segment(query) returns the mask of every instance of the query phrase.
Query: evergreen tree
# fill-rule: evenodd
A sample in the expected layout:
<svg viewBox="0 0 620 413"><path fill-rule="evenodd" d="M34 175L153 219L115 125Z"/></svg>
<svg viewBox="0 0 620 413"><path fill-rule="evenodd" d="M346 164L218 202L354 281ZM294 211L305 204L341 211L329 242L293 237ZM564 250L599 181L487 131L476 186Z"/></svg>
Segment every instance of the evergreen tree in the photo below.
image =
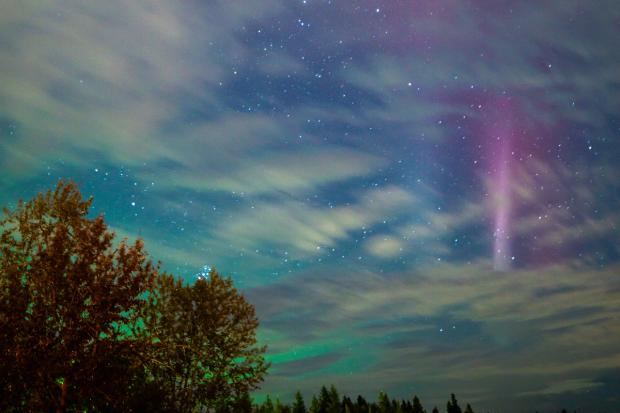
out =
<svg viewBox="0 0 620 413"><path fill-rule="evenodd" d="M341 407L340 398L337 390L333 383L330 387L329 394L329 400L328 413L341 413Z"/></svg>
<svg viewBox="0 0 620 413"><path fill-rule="evenodd" d="M412 411L412 406L410 401L406 400L401 400L400 409L401 412L406 413L411 413Z"/></svg>
<svg viewBox="0 0 620 413"><path fill-rule="evenodd" d="M364 397L360 395L359 394L356 401L357 407L357 411L361 413L362 412L366 413L368 410L368 404Z"/></svg>
<svg viewBox="0 0 620 413"><path fill-rule="evenodd" d="M318 411L315 413L329 413L330 402L331 400L329 392L325 386L322 386L320 390L318 402Z"/></svg>
<svg viewBox="0 0 620 413"><path fill-rule="evenodd" d="M291 413L290 407L287 405L282 403L279 399L276 399L276 403L274 409L274 413Z"/></svg>
<svg viewBox="0 0 620 413"><path fill-rule="evenodd" d="M437 407L438 406L435 406L432 411L432 413L439 413L439 411Z"/></svg>
<svg viewBox="0 0 620 413"><path fill-rule="evenodd" d="M343 396L342 403L343 411L351 413L353 413L355 410L356 412L353 401L347 396Z"/></svg>
<svg viewBox="0 0 620 413"><path fill-rule="evenodd" d="M467 402L466 408L464 413L474 413L474 412L470 404L468 403Z"/></svg>
<svg viewBox="0 0 620 413"><path fill-rule="evenodd" d="M391 413L391 403L389 398L387 394L383 391L380 391L378 399L378 403L379 413Z"/></svg>
<svg viewBox="0 0 620 413"><path fill-rule="evenodd" d="M319 413L320 409L320 403L316 396L314 395L313 394L311 401L310 412L313 413Z"/></svg>
<svg viewBox="0 0 620 413"><path fill-rule="evenodd" d="M262 405L262 413L274 413L274 406L272 401L269 395L267 395Z"/></svg>
<svg viewBox="0 0 620 413"><path fill-rule="evenodd" d="M290 406L286 404L283 404L281 408L281 413L291 413L292 411Z"/></svg>
<svg viewBox="0 0 620 413"><path fill-rule="evenodd" d="M414 395L412 409L412 413L426 413L426 412L422 405L420 400L417 395Z"/></svg>
<svg viewBox="0 0 620 413"><path fill-rule="evenodd" d="M462 413L462 411L455 396L455 394L451 394L451 398L447 403L447 413Z"/></svg>
<svg viewBox="0 0 620 413"><path fill-rule="evenodd" d="M295 413L307 413L303 397L299 390L298 390L295 395L295 399L294 403L292 407L292 412Z"/></svg>

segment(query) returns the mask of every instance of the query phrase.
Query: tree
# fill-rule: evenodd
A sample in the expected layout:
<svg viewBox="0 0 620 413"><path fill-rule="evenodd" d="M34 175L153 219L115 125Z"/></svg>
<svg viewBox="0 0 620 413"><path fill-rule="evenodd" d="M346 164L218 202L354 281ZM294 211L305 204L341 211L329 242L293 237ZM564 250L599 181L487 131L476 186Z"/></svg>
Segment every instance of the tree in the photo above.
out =
<svg viewBox="0 0 620 413"><path fill-rule="evenodd" d="M292 412L295 413L307 413L303 397L299 390L295 393L295 400L292 407Z"/></svg>
<svg viewBox="0 0 620 413"><path fill-rule="evenodd" d="M320 403L316 396L314 395L313 394L311 401L311 403L309 411L312 413L319 413L320 411Z"/></svg>
<svg viewBox="0 0 620 413"><path fill-rule="evenodd" d="M468 403L467 403L465 411L465 413L474 413L474 412L470 404Z"/></svg>
<svg viewBox="0 0 620 413"><path fill-rule="evenodd" d="M263 357L266 347L258 347L255 335L258 323L254 308L234 287L230 279L222 277L213 269L206 278L201 278L192 285L185 285L167 274L158 277L155 293L150 296L145 319L145 331L155 345L155 351L148 365L152 380L166 397L168 404L178 411L191 411L202 406L222 410L234 405L238 399L257 387L262 380L269 366Z"/></svg>
<svg viewBox="0 0 620 413"><path fill-rule="evenodd" d="M412 410L413 413L426 413L417 395L415 395L413 399L413 403Z"/></svg>
<svg viewBox="0 0 620 413"><path fill-rule="evenodd" d="M438 406L435 406L432 411L432 413L439 413L439 411L437 407Z"/></svg>
<svg viewBox="0 0 620 413"><path fill-rule="evenodd" d="M358 394L357 397L357 410L361 412L366 412L369 410L368 403L364 397L360 394Z"/></svg>
<svg viewBox="0 0 620 413"><path fill-rule="evenodd" d="M341 409L341 403L339 395L337 390L333 383L330 387L329 394L329 400L328 413L340 413Z"/></svg>
<svg viewBox="0 0 620 413"><path fill-rule="evenodd" d="M447 413L462 413L461 409L455 396L455 394L451 394L451 398L447 403Z"/></svg>
<svg viewBox="0 0 620 413"><path fill-rule="evenodd" d="M241 396L233 403L231 407L231 411L235 413L252 413L253 411L252 400L249 394L250 393L246 393Z"/></svg>
<svg viewBox="0 0 620 413"><path fill-rule="evenodd" d="M274 413L274 406L269 395L267 395L266 398L261 407L261 412L264 413Z"/></svg>
<svg viewBox="0 0 620 413"><path fill-rule="evenodd" d="M387 394L383 391L382 390L379 394L378 400L379 410L380 413L390 413L392 409L391 410L391 405L390 400Z"/></svg>
<svg viewBox="0 0 620 413"><path fill-rule="evenodd" d="M350 397L346 396L343 396L342 402L342 406L345 413L352 413L357 410L356 409L354 404Z"/></svg>
<svg viewBox="0 0 620 413"><path fill-rule="evenodd" d="M278 399L276 399L276 403L274 409L274 413L291 413L290 407L288 405L284 404Z"/></svg>
<svg viewBox="0 0 620 413"><path fill-rule="evenodd" d="M84 200L74 183L60 181L55 190L39 195L29 202L20 201L14 212L4 208L4 216L0 223L0 370L0 411L53 411L62 412L72 409L103 409L122 410L131 381L148 344L132 333L143 312L146 295L151 289L158 270L147 258L140 239L130 246L125 239L114 246L114 233L108 230L102 215L90 220L87 216L93 199Z"/></svg>

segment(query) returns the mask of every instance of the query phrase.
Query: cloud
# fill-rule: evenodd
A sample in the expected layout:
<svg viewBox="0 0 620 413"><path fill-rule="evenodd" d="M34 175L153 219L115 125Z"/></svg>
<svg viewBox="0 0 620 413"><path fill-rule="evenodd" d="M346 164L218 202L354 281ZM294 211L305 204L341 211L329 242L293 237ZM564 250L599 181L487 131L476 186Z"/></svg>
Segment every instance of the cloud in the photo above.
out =
<svg viewBox="0 0 620 413"><path fill-rule="evenodd" d="M35 174L48 163L55 163L60 152L65 163L87 167L86 152L109 162L138 165L160 159L163 149L176 139L175 130L183 123L186 110L221 106L217 98L219 83L233 76L233 61L246 55L246 49L232 32L250 18L263 17L266 10L277 11L278 2L248 4L248 8L240 8L228 3L213 4L206 13L189 3L179 5L163 0L133 2L129 5L115 1L89 4L72 1L22 2L6 7L3 44L1 59L7 62L0 71L0 80L4 86L0 91L0 97L3 101L3 116L18 127L16 137L8 146L10 156L3 156L2 162L23 176ZM31 152L35 148L42 149L35 158L18 155ZM186 147L186 154L191 154L191 148Z"/></svg>
<svg viewBox="0 0 620 413"><path fill-rule="evenodd" d="M379 158L359 151L343 148L323 146L319 149L309 149L288 152L280 151L265 154L259 157L255 156L250 161L246 160L231 172L215 174L215 176L202 178L197 177L202 185L193 180L198 185L191 185L204 190L222 190L250 194L269 192L294 192L312 190L323 185L338 182L342 182L355 177L364 176L372 173L381 166L385 165L385 161ZM183 186L188 180L178 182Z"/></svg>
<svg viewBox="0 0 620 413"><path fill-rule="evenodd" d="M602 385L602 383L596 382L589 379L573 379L556 382L540 390L524 392L520 394L521 396L544 395L548 395L561 394L569 392L574 392L579 393L588 391Z"/></svg>
<svg viewBox="0 0 620 413"><path fill-rule="evenodd" d="M272 284L249 292L268 328L286 337L287 347L293 352L297 345L311 346L314 340L346 336L359 341L362 348L343 354L345 360L358 352L378 355L362 376L366 383L407 383L424 388L440 382L457 392L468 394L476 388L489 390L480 398L491 399L495 387L509 371L516 394L532 392L532 386L542 389L576 389L607 369L620 367L620 354L617 350L619 331L614 322L619 315L613 285L617 284L617 266L602 269L578 267L576 262L555 266L542 273L536 270L524 270L503 274L492 271L489 260L468 265L441 264L402 273L378 274L360 269L330 277L325 274ZM343 373L324 373L324 381L344 380ZM353 380L359 391L371 387L348 377L347 383ZM299 335L293 326L304 324L304 335ZM573 387L553 384L566 379ZM375 328L382 323L388 323L385 329ZM333 346L334 351L343 352L341 346ZM579 374L583 381L570 381Z"/></svg>
<svg viewBox="0 0 620 413"><path fill-rule="evenodd" d="M290 258L305 258L322 253L322 249L336 246L339 241L347 240L353 231L360 231L384 219L387 214L393 214L414 204L415 198L410 193L396 186L367 191L359 195L355 203L345 206L316 206L295 200L278 199L274 202L270 201L257 202L229 220L224 221L214 230L214 236L224 243L233 242L248 249L277 247L290 253Z"/></svg>
<svg viewBox="0 0 620 413"><path fill-rule="evenodd" d="M366 250L376 257L381 258L391 258L396 256L403 251L403 242L393 237L387 236L375 236L366 241L365 246Z"/></svg>

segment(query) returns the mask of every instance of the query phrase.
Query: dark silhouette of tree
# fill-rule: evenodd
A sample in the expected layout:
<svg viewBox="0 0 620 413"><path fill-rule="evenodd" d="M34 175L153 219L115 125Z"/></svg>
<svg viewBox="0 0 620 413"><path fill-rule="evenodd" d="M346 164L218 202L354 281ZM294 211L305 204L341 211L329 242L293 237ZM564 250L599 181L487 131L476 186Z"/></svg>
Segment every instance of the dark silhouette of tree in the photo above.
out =
<svg viewBox="0 0 620 413"><path fill-rule="evenodd" d="M463 413L474 413L474 412L470 404L468 402L466 405L465 412Z"/></svg>
<svg viewBox="0 0 620 413"><path fill-rule="evenodd" d="M383 391L379 392L378 401L379 412L382 413L391 413L392 408L390 400L387 394Z"/></svg>
<svg viewBox="0 0 620 413"><path fill-rule="evenodd" d="M451 394L451 398L450 399L447 403L447 413L462 413L462 411L455 396L455 394Z"/></svg>
<svg viewBox="0 0 620 413"><path fill-rule="evenodd" d="M336 388L333 384L330 387L329 394L328 413L340 413L341 411L341 404L340 397Z"/></svg>
<svg viewBox="0 0 620 413"><path fill-rule="evenodd" d="M359 395L358 395L357 399L357 403L358 411L361 412L367 412L368 410L368 403L363 396Z"/></svg>
<svg viewBox="0 0 620 413"><path fill-rule="evenodd" d="M309 411L313 413L318 413L320 410L320 403L318 398L314 395L313 394L311 401L311 403Z"/></svg>
<svg viewBox="0 0 620 413"><path fill-rule="evenodd" d="M307 413L303 397L300 391L298 390L295 394L295 400L292 407L292 413Z"/></svg>
<svg viewBox="0 0 620 413"><path fill-rule="evenodd" d="M426 412L422 405L420 400L416 394L413 399L412 409L412 413L426 413Z"/></svg>
<svg viewBox="0 0 620 413"><path fill-rule="evenodd" d="M352 413L356 411L355 405L354 404L352 400L347 396L343 396L342 403L342 411L346 413Z"/></svg>
<svg viewBox="0 0 620 413"><path fill-rule="evenodd" d="M284 404L278 399L276 399L276 403L274 409L274 413L291 413L291 410L289 406L285 404Z"/></svg>
<svg viewBox="0 0 620 413"><path fill-rule="evenodd" d="M402 413L411 413L413 409L411 402L408 400L401 400L400 407L399 405L400 411Z"/></svg>
<svg viewBox="0 0 620 413"><path fill-rule="evenodd" d="M4 216L0 223L1 234L0 239L0 411L63 411L80 409L99 410L123 410L127 392L132 389L131 379L147 344L131 333L142 313L145 295L151 288L158 271L147 258L140 239L130 246L125 240L114 246L114 233L108 230L102 216L90 220L87 215L93 199L84 200L75 184L60 181L55 190L37 196L29 202L20 201L14 212L4 208Z"/></svg>
<svg viewBox="0 0 620 413"><path fill-rule="evenodd" d="M439 413L439 411L437 407L438 406L435 406L432 411L432 413Z"/></svg>
<svg viewBox="0 0 620 413"><path fill-rule="evenodd" d="M152 381L166 397L167 403L178 411L190 411L197 406L225 410L231 407L262 381L268 367L264 359L265 347L256 346L256 330L258 323L254 308L234 287L231 280L221 276L213 269L207 277L198 280L192 285L183 285L181 281L167 275L158 276L155 293L150 296L145 319L145 331L156 345L148 366Z"/></svg>
<svg viewBox="0 0 620 413"><path fill-rule="evenodd" d="M235 413L252 413L253 409L252 400L249 393L245 393L237 399L232 405L231 411Z"/></svg>
<svg viewBox="0 0 620 413"><path fill-rule="evenodd" d="M318 402L318 410L312 413L329 413L329 409L331 404L331 399L330 394L326 387L322 386L319 393Z"/></svg>
<svg viewBox="0 0 620 413"><path fill-rule="evenodd" d="M274 413L274 406L272 401L269 395L267 395L265 400L259 410L260 413Z"/></svg>

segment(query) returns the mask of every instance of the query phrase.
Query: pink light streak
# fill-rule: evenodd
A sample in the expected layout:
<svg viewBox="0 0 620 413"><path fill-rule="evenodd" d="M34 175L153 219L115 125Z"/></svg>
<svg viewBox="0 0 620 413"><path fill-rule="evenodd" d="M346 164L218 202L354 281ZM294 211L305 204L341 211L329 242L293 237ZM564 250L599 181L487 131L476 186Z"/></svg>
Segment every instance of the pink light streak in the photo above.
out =
<svg viewBox="0 0 620 413"><path fill-rule="evenodd" d="M510 154L508 136L504 137L500 137L500 154L497 159L496 179L494 199L494 228L493 263L495 271L506 271L510 269L511 259L510 247L511 227L510 219L511 215L510 176Z"/></svg>
<svg viewBox="0 0 620 413"><path fill-rule="evenodd" d="M512 140L514 132L512 124L512 113L509 102L501 101L496 105L497 113L488 131L492 140L490 158L490 174L491 180L490 189L492 202L491 206L493 215L493 267L495 271L509 271L514 258L511 253L511 206L512 202L511 189L511 180Z"/></svg>

